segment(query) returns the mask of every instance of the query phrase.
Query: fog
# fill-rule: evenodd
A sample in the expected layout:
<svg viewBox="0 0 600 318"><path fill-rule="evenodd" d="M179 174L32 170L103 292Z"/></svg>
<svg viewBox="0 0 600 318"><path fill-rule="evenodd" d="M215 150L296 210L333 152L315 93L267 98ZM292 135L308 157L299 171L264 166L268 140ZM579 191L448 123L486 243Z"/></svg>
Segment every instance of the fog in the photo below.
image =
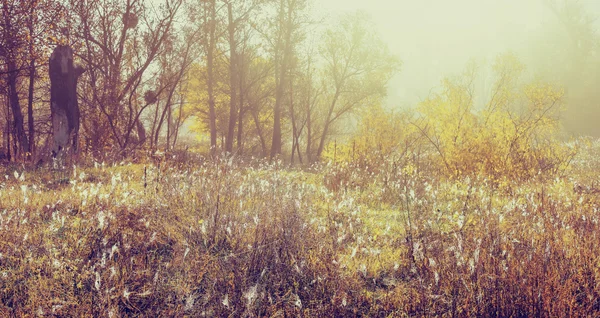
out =
<svg viewBox="0 0 600 318"><path fill-rule="evenodd" d="M394 1L388 0L320 0L315 3L315 12L326 17L330 17L357 10L365 11L372 19L375 27L392 52L401 58L403 63L401 72L392 79L389 86L387 102L388 107L410 107L423 100L440 81L444 77L459 73L471 58L483 65L489 65L498 54L509 51L514 52L526 66L528 76L542 76L546 79L565 85L570 109L565 117L567 131L600 136L600 131L593 122L587 123L588 128L581 128L580 118L596 121L599 107L597 89L598 85L597 63L590 64L574 57L569 48L572 44L565 27L544 0L455 0ZM580 5L584 14L591 18L600 17L600 0L558 0L557 7L575 3ZM585 69L593 80L577 78L578 68ZM490 85L491 77L485 74L478 86L483 87ZM594 37L595 42L590 54L597 58L597 32ZM577 80L585 81L585 85L593 87L581 88ZM593 29L598 30L599 21L593 21ZM594 96L586 96L588 90Z"/></svg>

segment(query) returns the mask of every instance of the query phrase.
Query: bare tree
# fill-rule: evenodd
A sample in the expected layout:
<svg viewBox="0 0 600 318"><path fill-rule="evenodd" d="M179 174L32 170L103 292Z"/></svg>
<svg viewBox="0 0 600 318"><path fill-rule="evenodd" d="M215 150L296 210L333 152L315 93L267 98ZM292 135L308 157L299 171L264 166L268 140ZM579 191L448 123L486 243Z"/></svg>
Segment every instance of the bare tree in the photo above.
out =
<svg viewBox="0 0 600 318"><path fill-rule="evenodd" d="M301 31L301 26L305 23L306 19L303 15L303 10L307 8L307 0L279 0L277 8L277 22L275 32L275 38L274 49L276 81L275 102L274 106L273 133L270 157L273 158L280 154L282 149L282 132L281 127L282 107L285 97L285 90L289 88L289 72L291 71L295 48L302 36Z"/></svg>
<svg viewBox="0 0 600 318"><path fill-rule="evenodd" d="M144 90L163 91L164 87L147 87L148 79L148 72L157 60L157 56L168 46L178 12L184 0L166 0L156 7L154 2L139 0L118 1L114 0L71 0L73 9L76 13L79 25L76 34L83 45L80 57L89 68L85 83L84 101L87 105L86 114L91 123L88 127L94 130L87 132L95 143L94 148L102 146L102 137L107 133L99 128L108 127L112 141L116 143L122 152L130 146L133 132L137 130L139 136L144 127L140 123L141 114L151 103L144 101Z"/></svg>
<svg viewBox="0 0 600 318"><path fill-rule="evenodd" d="M388 49L367 26L368 20L360 14L344 16L336 28L327 30L324 36L324 43L321 50L325 65L324 89L327 95L326 113L322 122L323 128L320 135L316 156L320 156L323 150L333 124L347 114L367 105L374 98L382 98L386 93L386 85L391 76L399 69L400 63L397 58L388 53Z"/></svg>
<svg viewBox="0 0 600 318"><path fill-rule="evenodd" d="M19 149L24 154L30 153L30 146L24 127L24 117L22 112L19 94L19 76L23 69L22 65L20 65L20 51L25 45L25 37L23 30L20 26L26 24L27 10L17 1L2 0L2 24L0 42L0 56L6 66L6 71L5 71L8 99L13 119L12 123L15 136L15 141L18 141L18 146L15 150Z"/></svg>

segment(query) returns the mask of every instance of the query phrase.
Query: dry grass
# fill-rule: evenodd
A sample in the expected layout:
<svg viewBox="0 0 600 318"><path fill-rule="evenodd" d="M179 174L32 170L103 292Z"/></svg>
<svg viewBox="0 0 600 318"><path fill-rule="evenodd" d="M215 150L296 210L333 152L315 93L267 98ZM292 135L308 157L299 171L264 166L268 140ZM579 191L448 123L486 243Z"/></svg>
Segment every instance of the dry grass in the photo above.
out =
<svg viewBox="0 0 600 318"><path fill-rule="evenodd" d="M393 159L374 165L367 162L316 167L303 171L284 168L282 164L250 163L228 160L198 163L99 164L69 170L67 182L55 182L61 178L49 170L26 171L20 166L7 167L0 180L0 316L118 317L123 316L171 317L234 316L358 316L381 317L412 316L542 316L600 316L600 256L598 208L600 193L596 189L599 146L592 145L579 155L568 177L542 178L525 182L492 182L482 177L444 179L424 166L406 170Z"/></svg>

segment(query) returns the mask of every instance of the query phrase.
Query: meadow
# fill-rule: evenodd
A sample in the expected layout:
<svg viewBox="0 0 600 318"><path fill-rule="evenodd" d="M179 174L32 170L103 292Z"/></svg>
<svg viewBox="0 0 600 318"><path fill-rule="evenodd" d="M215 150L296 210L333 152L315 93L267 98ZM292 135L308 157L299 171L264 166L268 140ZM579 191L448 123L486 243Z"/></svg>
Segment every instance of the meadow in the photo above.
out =
<svg viewBox="0 0 600 318"><path fill-rule="evenodd" d="M212 161L195 155L183 160L169 156L152 161L103 163L91 162L59 171L15 164L3 167L0 184L0 316L111 317L215 317L361 316L372 317L441 316L523 317L592 316L600 315L600 258L598 211L600 188L598 181L600 142L585 140L564 175L523 181L498 182L484 177L441 177L424 164L417 168L400 164L392 157L374 156L368 161L332 162L305 167L292 167L280 162L223 157Z"/></svg>

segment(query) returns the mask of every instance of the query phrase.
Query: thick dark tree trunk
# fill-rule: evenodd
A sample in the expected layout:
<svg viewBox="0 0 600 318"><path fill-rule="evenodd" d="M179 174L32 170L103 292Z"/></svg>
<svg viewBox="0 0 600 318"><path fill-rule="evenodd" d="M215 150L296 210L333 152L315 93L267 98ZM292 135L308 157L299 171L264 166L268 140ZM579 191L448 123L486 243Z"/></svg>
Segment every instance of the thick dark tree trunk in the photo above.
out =
<svg viewBox="0 0 600 318"><path fill-rule="evenodd" d="M73 65L73 52L71 48L67 46L57 46L50 57L49 72L51 84L51 109L54 138L53 156L56 156L61 150L70 145L73 151L77 151L78 134L80 122L80 113L77 98L76 90L78 77L85 71L81 67Z"/></svg>

